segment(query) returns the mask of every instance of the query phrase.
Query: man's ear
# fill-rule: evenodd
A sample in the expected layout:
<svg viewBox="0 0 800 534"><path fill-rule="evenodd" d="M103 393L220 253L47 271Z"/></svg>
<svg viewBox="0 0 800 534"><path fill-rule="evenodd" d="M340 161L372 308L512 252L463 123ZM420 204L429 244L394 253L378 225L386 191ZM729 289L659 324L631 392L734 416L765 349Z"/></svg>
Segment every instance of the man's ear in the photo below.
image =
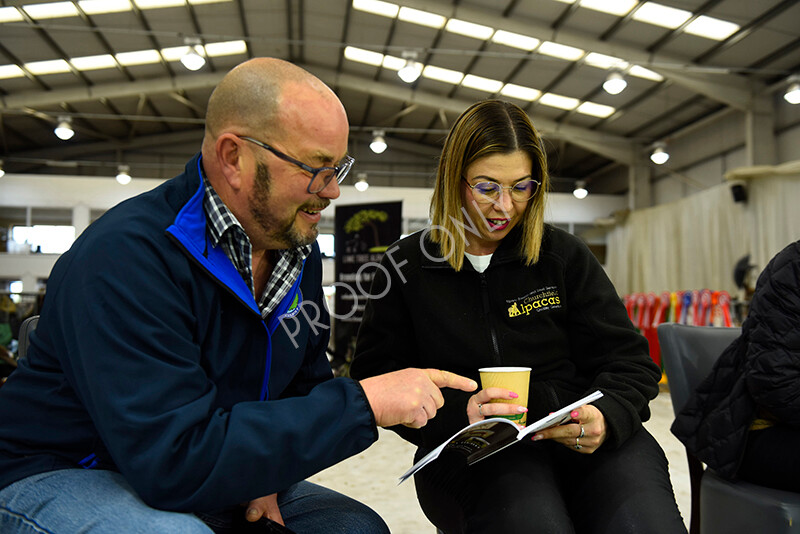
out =
<svg viewBox="0 0 800 534"><path fill-rule="evenodd" d="M245 155L241 148L238 137L232 134L225 133L219 136L216 141L215 145L215 149L220 170L228 184L234 191L240 190L243 185L242 179L243 167L246 162L242 159Z"/></svg>

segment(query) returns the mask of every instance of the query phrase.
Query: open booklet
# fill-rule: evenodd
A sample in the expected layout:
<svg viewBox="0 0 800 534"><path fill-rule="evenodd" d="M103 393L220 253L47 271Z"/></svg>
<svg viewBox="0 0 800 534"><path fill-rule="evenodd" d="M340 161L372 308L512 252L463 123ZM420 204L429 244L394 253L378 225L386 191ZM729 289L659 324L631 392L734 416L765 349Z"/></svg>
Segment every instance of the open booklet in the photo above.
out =
<svg viewBox="0 0 800 534"><path fill-rule="evenodd" d="M523 438L541 430L566 423L571 420L570 414L575 409L599 399L603 395L599 390L525 427L521 428L510 420L498 417L482 420L469 425L458 432L420 460L399 478L398 485L428 464L437 459L444 450L452 450L457 451L464 455L467 465L471 465L517 442Z"/></svg>

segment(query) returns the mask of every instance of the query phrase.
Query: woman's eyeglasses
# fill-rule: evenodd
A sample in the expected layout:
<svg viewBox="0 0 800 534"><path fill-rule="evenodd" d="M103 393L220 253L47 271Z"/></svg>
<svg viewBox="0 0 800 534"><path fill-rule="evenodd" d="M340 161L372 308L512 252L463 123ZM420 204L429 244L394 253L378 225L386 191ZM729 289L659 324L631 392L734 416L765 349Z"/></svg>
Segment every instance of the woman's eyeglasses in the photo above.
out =
<svg viewBox="0 0 800 534"><path fill-rule="evenodd" d="M529 179L520 181L511 186L502 186L498 183L494 182L479 182L471 186L465 178L461 178L472 191L475 202L484 203L497 202L500 197L503 190L506 189L510 190L511 199L514 201L525 201L533 197L537 192L541 183L537 180Z"/></svg>
<svg viewBox="0 0 800 534"><path fill-rule="evenodd" d="M293 164L312 175L307 190L311 195L320 192L336 177L337 183L341 183L344 179L353 165L355 160L350 156L345 156L344 160L339 164L332 167L321 167L315 168L307 165L281 152L267 144L250 137L244 136L239 136L240 138L250 142L271 152L279 158Z"/></svg>

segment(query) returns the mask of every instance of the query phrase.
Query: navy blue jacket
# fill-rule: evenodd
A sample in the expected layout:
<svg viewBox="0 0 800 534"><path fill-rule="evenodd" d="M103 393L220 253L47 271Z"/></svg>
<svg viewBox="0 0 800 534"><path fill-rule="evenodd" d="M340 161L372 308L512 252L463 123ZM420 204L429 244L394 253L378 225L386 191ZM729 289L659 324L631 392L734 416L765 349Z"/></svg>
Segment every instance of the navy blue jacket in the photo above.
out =
<svg viewBox="0 0 800 534"><path fill-rule="evenodd" d="M119 204L90 226L54 266L37 330L33 333L28 355L0 391L0 488L35 473L77 467L119 470L147 504L161 509L185 511L211 511L277 492L370 446L377 438L377 428L367 400L356 380L333 378L325 351L330 333L317 323L330 323L323 304L320 252L316 244L295 286L265 323L250 290L220 247L213 247L207 235L199 154L187 164L185 172L151 191Z"/></svg>

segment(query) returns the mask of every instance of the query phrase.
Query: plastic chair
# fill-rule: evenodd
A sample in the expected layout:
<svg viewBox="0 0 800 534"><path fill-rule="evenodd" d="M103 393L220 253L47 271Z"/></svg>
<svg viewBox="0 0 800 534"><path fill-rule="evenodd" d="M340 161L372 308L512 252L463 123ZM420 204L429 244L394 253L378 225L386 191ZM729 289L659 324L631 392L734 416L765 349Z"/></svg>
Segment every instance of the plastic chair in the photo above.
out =
<svg viewBox="0 0 800 534"><path fill-rule="evenodd" d="M26 356L30 341L29 339L30 333L34 331L38 325L39 315L34 315L24 320L20 327L18 339L18 360Z"/></svg>
<svg viewBox="0 0 800 534"><path fill-rule="evenodd" d="M767 488L743 481L731 481L723 479L710 469L703 469L703 464L687 451L691 490L691 505L690 534L751 534L757 532L776 534L800 532L800 494ZM674 413L678 414L701 381L710 373L717 358L741 333L741 328L700 327L671 323L663 323L658 326L658 335L665 369L671 394Z"/></svg>

